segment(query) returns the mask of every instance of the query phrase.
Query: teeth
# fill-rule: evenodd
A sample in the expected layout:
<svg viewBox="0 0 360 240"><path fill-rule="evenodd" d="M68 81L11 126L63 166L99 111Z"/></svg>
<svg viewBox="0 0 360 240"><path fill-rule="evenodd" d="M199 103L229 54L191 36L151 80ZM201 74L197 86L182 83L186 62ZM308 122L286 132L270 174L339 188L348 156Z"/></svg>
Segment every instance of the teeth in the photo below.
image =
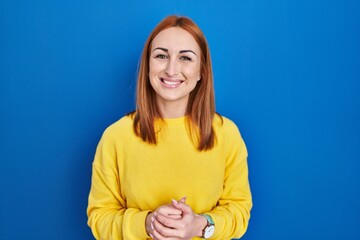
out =
<svg viewBox="0 0 360 240"><path fill-rule="evenodd" d="M169 81L163 80L164 83L168 85L176 85L180 83L180 82L175 81L177 82L171 81Z"/></svg>

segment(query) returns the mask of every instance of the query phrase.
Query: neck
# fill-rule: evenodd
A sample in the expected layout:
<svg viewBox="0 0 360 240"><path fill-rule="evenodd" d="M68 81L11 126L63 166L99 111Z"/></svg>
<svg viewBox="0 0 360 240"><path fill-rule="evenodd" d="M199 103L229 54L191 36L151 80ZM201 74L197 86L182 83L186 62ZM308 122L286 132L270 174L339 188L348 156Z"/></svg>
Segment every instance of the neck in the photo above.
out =
<svg viewBox="0 0 360 240"><path fill-rule="evenodd" d="M174 101L173 102L169 101L165 102L161 101L157 101L157 104L161 113L163 118L177 118L185 116L186 113L187 103Z"/></svg>

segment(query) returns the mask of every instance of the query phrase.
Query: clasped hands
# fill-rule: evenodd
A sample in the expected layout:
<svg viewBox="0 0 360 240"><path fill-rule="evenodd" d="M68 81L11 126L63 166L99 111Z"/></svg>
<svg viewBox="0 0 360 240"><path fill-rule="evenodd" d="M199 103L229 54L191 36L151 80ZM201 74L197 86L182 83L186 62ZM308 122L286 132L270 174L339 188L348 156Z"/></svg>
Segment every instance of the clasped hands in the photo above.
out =
<svg viewBox="0 0 360 240"><path fill-rule="evenodd" d="M185 240L190 239L196 236L201 237L202 235L202 231L205 227L207 225L207 221L205 217L194 213L190 206L186 204L186 199L185 197L177 201L172 199L172 203L166 205L162 205L153 212L149 213L146 218L145 227L146 225L146 230L150 237L156 240Z"/></svg>

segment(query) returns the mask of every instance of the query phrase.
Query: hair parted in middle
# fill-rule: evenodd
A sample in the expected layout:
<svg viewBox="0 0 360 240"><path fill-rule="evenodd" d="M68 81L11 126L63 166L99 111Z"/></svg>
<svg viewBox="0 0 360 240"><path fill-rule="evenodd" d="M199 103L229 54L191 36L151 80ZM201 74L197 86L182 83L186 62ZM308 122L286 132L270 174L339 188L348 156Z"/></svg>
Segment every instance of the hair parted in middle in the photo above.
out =
<svg viewBox="0 0 360 240"><path fill-rule="evenodd" d="M200 69L201 77L193 91L190 94L186 110L187 122L189 128L192 135L195 134L197 149L201 151L211 149L215 143L215 134L212 125L215 113L214 90L212 68L209 48L204 35L198 26L190 19L186 17L168 16L159 23L150 34L144 46L141 58L137 81L136 102L136 108L133 127L135 134L140 137L144 141L155 145L157 142L154 124L155 119L163 119L156 102L156 93L152 87L149 80L149 60L151 52L151 45L154 38L162 31L168 28L174 27L178 27L183 29L190 33L200 47L201 53L201 65Z"/></svg>

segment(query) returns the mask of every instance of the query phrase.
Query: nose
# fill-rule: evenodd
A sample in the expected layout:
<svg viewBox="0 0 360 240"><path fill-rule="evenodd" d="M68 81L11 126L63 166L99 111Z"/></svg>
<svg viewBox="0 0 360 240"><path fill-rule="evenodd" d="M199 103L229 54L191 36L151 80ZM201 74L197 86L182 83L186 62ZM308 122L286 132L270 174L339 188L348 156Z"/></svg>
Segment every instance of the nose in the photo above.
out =
<svg viewBox="0 0 360 240"><path fill-rule="evenodd" d="M168 76L176 76L179 72L179 63L178 63L176 58L171 59L171 57L167 63L166 67L165 72Z"/></svg>

